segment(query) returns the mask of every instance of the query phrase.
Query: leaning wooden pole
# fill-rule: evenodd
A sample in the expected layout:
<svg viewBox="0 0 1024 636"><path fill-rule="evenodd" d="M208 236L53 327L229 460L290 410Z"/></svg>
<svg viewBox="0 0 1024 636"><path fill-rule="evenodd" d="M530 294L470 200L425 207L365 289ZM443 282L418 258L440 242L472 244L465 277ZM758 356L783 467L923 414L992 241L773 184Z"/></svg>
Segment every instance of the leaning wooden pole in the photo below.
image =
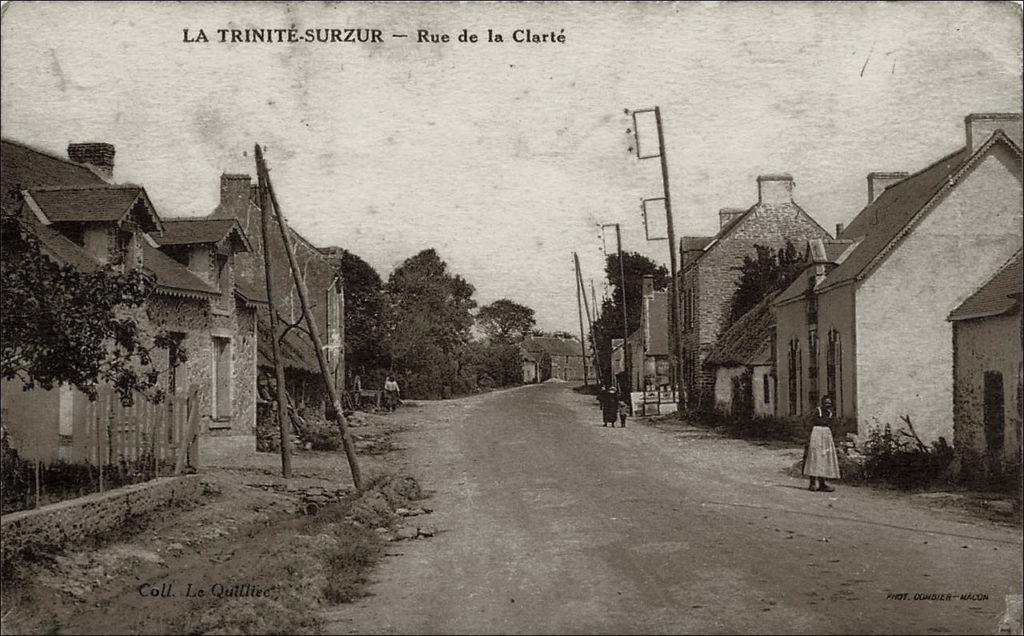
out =
<svg viewBox="0 0 1024 636"><path fill-rule="evenodd" d="M322 342L317 325L311 313L306 285L296 261L291 240L272 185L263 157L261 148L257 143L255 150L258 178L266 186L282 238L284 250L289 262L289 266L298 294L303 315L317 358L318 363L342 436L343 445L356 489L362 491L362 480L353 444L333 377L327 363Z"/></svg>
<svg viewBox="0 0 1024 636"><path fill-rule="evenodd" d="M586 335L584 329L582 299L584 295L582 288L582 280L580 276L579 263L577 253L573 252L576 280L576 290L579 319L579 324L581 340L581 351L583 366L583 373L585 386L589 386L589 382L587 365L586 342Z"/></svg>
<svg viewBox="0 0 1024 636"><path fill-rule="evenodd" d="M270 325L270 333L276 384L275 394L276 404L276 415L280 437L280 448L283 478L291 478L291 437L287 413L288 403L284 370L280 348L279 317L276 307L275 294L270 249L270 199L267 193L267 185L260 175L258 170L258 188L261 213L261 231Z"/></svg>

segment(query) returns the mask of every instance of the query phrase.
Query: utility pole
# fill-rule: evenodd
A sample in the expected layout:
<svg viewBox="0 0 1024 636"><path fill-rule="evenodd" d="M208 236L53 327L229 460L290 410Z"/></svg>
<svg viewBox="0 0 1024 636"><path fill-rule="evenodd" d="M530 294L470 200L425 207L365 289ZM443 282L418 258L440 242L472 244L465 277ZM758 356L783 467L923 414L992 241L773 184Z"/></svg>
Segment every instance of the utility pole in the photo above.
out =
<svg viewBox="0 0 1024 636"><path fill-rule="evenodd" d="M276 382L276 412L280 437L280 447L283 478L291 478L291 437L286 412L288 401L286 395L286 385L280 347L278 323L279 319L276 307L275 295L270 253L270 224L269 197L267 193L267 184L258 176L258 189L261 212L261 226L262 246L271 333L271 340Z"/></svg>
<svg viewBox="0 0 1024 636"><path fill-rule="evenodd" d="M586 336L584 331L583 316L583 309L581 300L582 292L578 257L575 251L573 254L575 268L576 290L581 340L581 352L583 364L583 370L585 386L589 387L589 380L587 367L586 344Z"/></svg>
<svg viewBox="0 0 1024 636"><path fill-rule="evenodd" d="M615 227L617 252L620 271L620 284L622 308L623 320L623 365L626 378L623 388L627 394L627 398L632 389L631 385L629 352L628 345L628 338L629 334L628 323L626 288L626 284L624 272L624 263L622 251L621 232L620 224L615 223L613 224L602 224L602 230L606 227Z"/></svg>
<svg viewBox="0 0 1024 636"><path fill-rule="evenodd" d="M311 339L323 380L342 436L342 440L356 491L362 491L362 479L353 444L331 370L327 363L319 330L311 312L306 285L294 254L291 239L263 158L261 147L257 143L255 147L258 181L265 184L278 222L284 248L299 298L308 333Z"/></svg>
<svg viewBox="0 0 1024 636"><path fill-rule="evenodd" d="M682 358L679 314L680 300L680 281L677 260L677 250L671 204L668 169L660 107L656 106L652 109L633 111L634 133L636 137L636 147L638 159L647 159L657 156L660 160L663 189L663 198L666 217L667 236L669 244L671 285L670 314L670 365L673 386L676 393L677 408L681 413L683 405L682 377L680 367L680 362ZM637 114L653 112L657 131L658 147L657 155L641 155L639 130L637 123Z"/></svg>

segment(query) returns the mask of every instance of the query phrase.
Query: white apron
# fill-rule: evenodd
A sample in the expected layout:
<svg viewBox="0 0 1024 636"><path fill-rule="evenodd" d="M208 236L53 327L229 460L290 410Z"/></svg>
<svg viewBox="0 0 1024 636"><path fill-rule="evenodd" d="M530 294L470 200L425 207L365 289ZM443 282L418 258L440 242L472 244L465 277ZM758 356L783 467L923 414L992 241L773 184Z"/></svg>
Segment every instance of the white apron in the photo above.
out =
<svg viewBox="0 0 1024 636"><path fill-rule="evenodd" d="M803 472L804 476L836 479L840 478L839 465L831 428L823 426L816 426L812 429L805 453Z"/></svg>

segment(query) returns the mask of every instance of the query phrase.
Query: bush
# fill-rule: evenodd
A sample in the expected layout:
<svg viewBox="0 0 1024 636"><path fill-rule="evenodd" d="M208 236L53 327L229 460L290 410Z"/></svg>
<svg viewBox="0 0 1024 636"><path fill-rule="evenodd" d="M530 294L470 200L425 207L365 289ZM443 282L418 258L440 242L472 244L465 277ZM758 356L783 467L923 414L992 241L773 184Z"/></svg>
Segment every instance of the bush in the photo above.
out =
<svg viewBox="0 0 1024 636"><path fill-rule="evenodd" d="M904 420L910 428L910 433L900 428L895 433L888 422L882 429L874 428L863 445L862 451L865 457L863 474L865 481L886 482L903 489L909 489L927 486L936 481L945 474L954 456L953 448L941 437L929 447L922 444L905 416Z"/></svg>

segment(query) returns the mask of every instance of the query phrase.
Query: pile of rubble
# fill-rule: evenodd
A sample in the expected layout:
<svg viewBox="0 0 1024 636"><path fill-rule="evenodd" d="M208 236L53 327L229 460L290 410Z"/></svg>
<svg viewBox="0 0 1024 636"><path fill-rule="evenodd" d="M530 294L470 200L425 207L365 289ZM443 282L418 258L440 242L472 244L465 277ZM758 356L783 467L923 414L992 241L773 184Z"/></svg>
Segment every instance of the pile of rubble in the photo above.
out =
<svg viewBox="0 0 1024 636"><path fill-rule="evenodd" d="M273 482L248 483L247 486L261 489L270 492L274 492L296 497L302 502L301 510L307 514L314 514L327 504L341 501L353 491L351 487L333 487L302 485L291 483Z"/></svg>

